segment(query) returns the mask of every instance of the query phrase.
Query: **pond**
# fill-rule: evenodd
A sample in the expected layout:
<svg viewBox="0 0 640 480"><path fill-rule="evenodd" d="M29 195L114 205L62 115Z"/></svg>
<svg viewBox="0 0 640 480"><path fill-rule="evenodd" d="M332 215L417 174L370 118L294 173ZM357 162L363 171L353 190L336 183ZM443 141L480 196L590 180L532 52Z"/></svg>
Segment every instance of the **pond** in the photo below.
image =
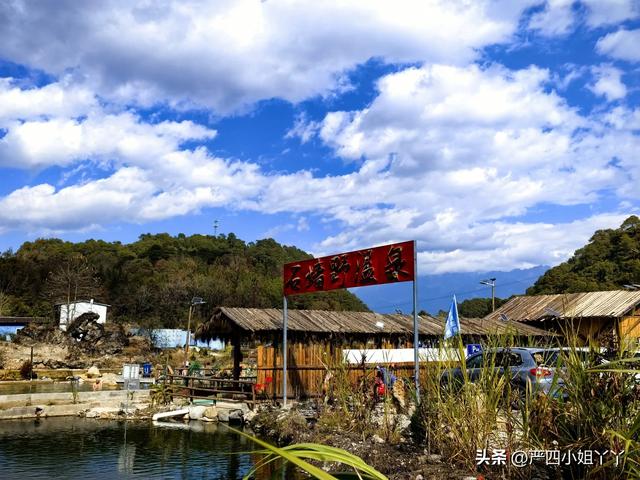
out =
<svg viewBox="0 0 640 480"><path fill-rule="evenodd" d="M233 432L224 424L198 422L155 424L144 422L96 420L73 417L59 417L39 420L12 420L0 422L0 478L5 479L105 479L209 479L240 480L261 457L247 452L257 448L253 442ZM293 478L291 472L274 474L275 468L271 471L260 474L257 479L278 478Z"/></svg>

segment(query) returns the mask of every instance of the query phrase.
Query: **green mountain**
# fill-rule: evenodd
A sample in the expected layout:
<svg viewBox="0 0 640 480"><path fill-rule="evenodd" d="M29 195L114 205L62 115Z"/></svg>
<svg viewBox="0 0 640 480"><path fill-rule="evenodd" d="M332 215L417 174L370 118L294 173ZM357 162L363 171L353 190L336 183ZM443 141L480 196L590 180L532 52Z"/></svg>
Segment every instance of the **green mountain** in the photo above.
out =
<svg viewBox="0 0 640 480"><path fill-rule="evenodd" d="M591 238L588 244L577 250L569 260L546 271L526 293L530 295L543 294L568 293L619 289L628 284L640 284L640 219L636 216L629 216L618 229L597 230Z"/></svg>
<svg viewBox="0 0 640 480"><path fill-rule="evenodd" d="M191 299L195 296L203 298L207 303L196 308L196 317L207 318L213 308L220 306L237 306L261 308L282 306L282 264L310 257L307 253L295 247L281 245L272 239L260 240L254 243L246 243L232 234L219 236L193 235L145 234L132 244L94 240L77 243L66 242L58 239L41 239L23 244L17 252L7 251L0 256L0 315L29 315L52 317L54 303L89 297L111 305L110 317L116 320L133 321L145 326L183 327ZM330 292L295 296L290 299L290 308L350 310L367 311L367 306L349 291L338 290Z"/></svg>

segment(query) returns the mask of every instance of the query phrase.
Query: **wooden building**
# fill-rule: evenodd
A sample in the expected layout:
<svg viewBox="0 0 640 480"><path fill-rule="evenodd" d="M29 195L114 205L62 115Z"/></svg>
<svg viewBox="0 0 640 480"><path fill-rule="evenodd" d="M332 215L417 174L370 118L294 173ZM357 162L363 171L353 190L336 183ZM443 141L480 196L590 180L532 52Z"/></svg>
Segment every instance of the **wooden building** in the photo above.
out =
<svg viewBox="0 0 640 480"><path fill-rule="evenodd" d="M308 310L289 310L288 325L288 391L295 397L319 394L328 366L342 361L342 349L413 348L413 317L409 315L362 312ZM257 357L257 384L268 386L269 395L279 396L282 380L282 310L220 307L214 313L211 318L196 329L196 338L203 340L221 339L234 345L234 379L240 376L241 346L255 348ZM465 343L474 343L483 337L507 334L518 337L550 337L548 332L517 322L489 321L482 319L461 319L461 333ZM419 337L422 346L436 346L444 336L444 320L422 315L419 319ZM407 376L411 376L413 365L396 366L407 371Z"/></svg>
<svg viewBox="0 0 640 480"><path fill-rule="evenodd" d="M510 321L521 322L541 328L560 333L574 333L582 343L592 340L626 342L626 347L637 345L640 337L640 291L617 290L582 293L558 294L554 295L516 296L484 319L488 321L497 321L501 319Z"/></svg>

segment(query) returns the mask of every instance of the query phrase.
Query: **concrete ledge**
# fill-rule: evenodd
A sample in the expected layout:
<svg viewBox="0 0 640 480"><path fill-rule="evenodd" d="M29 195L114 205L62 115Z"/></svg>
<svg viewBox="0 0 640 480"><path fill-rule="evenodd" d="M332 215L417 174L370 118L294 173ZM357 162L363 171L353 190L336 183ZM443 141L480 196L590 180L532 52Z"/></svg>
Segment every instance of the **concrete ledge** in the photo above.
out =
<svg viewBox="0 0 640 480"><path fill-rule="evenodd" d="M16 407L46 406L66 405L73 404L73 395L69 392L61 393L38 393L30 394L0 395L0 411L11 408ZM148 401L150 390L134 390L127 392L124 390L110 390L90 392L77 392L77 405L98 403L99 404L110 401L123 402L127 400L127 393L133 394L133 402L144 401Z"/></svg>

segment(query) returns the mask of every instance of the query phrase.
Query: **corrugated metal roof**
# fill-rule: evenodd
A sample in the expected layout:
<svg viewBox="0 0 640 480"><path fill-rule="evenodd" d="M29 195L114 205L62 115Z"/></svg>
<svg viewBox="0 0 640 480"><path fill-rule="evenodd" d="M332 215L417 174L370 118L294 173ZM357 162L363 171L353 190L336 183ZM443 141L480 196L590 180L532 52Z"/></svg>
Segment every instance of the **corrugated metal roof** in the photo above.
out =
<svg viewBox="0 0 640 480"><path fill-rule="evenodd" d="M395 314L383 314L366 312L305 310L288 310L288 330L293 331L315 333L390 334L413 334L413 317L409 315ZM282 327L282 309L266 309L219 307L210 320L200 327L196 335L207 337L205 332L214 333L217 329L230 331L229 325L225 327L225 323L230 322L245 331L254 333L272 331L280 331ZM510 333L523 336L552 336L549 332L526 325L509 322L461 318L461 333L465 335L485 335ZM419 334L429 336L442 336L444 331L444 320L428 316L421 316L419 322Z"/></svg>
<svg viewBox="0 0 640 480"><path fill-rule="evenodd" d="M608 317L615 318L623 316L640 304L640 291L615 290L595 292L529 296L523 296L515 297L484 319L491 320L499 320L503 314L510 320L517 321L539 321L551 318L562 318L566 319L573 318Z"/></svg>

